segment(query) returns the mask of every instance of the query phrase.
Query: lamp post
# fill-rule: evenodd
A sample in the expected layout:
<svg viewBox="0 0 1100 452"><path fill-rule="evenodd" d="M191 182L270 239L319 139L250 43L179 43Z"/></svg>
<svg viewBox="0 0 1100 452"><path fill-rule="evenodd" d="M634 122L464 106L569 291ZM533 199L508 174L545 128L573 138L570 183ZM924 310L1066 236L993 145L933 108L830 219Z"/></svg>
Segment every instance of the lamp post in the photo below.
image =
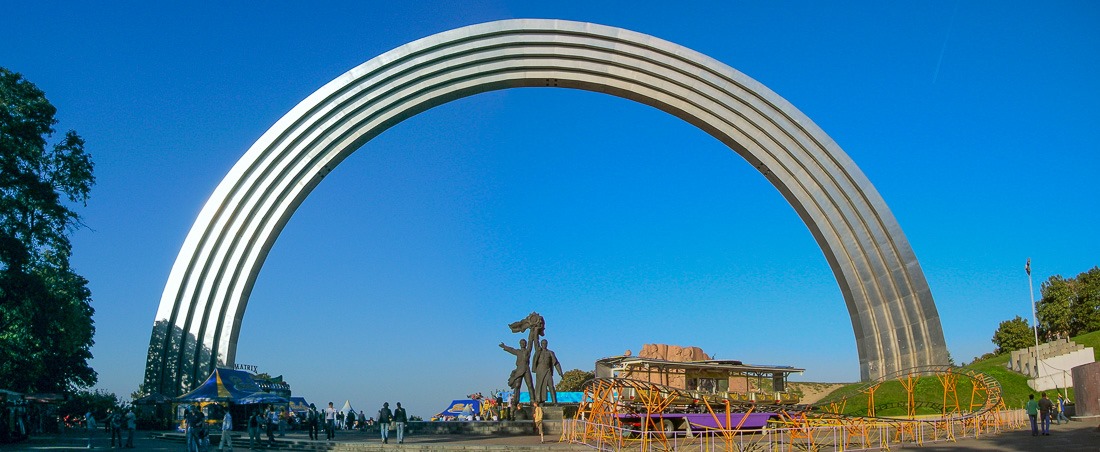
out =
<svg viewBox="0 0 1100 452"><path fill-rule="evenodd" d="M1033 323L1033 329L1036 348L1036 353L1039 344L1037 332L1037 321L1033 285L1030 268L1030 258L1027 258L1027 262L1025 266L1025 270L1028 276L1030 296L1029 300Z"/></svg>
<svg viewBox="0 0 1100 452"><path fill-rule="evenodd" d="M1029 296L1030 309L1032 314L1034 338L1035 342L1035 360L1034 375L1037 379L1039 375L1039 344L1037 330L1037 325L1036 304L1034 300L1034 294L1033 285L1030 268L1030 256L1026 261L1025 270L1028 276L1030 297Z"/></svg>

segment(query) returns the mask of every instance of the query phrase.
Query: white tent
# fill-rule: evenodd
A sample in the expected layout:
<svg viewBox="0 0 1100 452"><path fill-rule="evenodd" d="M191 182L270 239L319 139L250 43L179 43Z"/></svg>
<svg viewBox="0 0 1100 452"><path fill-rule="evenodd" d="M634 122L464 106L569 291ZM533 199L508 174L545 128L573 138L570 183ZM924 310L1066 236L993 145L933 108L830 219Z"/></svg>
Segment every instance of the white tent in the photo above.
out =
<svg viewBox="0 0 1100 452"><path fill-rule="evenodd" d="M342 407L339 411L345 415L346 416L349 411L354 411L350 404L350 400L346 400Z"/></svg>

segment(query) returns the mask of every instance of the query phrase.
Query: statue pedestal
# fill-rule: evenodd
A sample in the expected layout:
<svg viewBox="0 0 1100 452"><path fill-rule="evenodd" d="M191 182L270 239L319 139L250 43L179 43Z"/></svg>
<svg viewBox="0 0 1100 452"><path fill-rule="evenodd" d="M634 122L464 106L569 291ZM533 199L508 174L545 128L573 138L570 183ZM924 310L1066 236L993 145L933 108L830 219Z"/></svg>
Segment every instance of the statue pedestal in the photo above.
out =
<svg viewBox="0 0 1100 452"><path fill-rule="evenodd" d="M564 406L560 405L552 406L548 405L543 407L543 415L545 421L561 421L564 417ZM529 405L524 405L519 408L515 414L515 421L533 421L533 407Z"/></svg>
<svg viewBox="0 0 1100 452"><path fill-rule="evenodd" d="M564 418L563 411L563 407L559 405L555 406L544 406L543 409L544 420L551 421L560 421Z"/></svg>

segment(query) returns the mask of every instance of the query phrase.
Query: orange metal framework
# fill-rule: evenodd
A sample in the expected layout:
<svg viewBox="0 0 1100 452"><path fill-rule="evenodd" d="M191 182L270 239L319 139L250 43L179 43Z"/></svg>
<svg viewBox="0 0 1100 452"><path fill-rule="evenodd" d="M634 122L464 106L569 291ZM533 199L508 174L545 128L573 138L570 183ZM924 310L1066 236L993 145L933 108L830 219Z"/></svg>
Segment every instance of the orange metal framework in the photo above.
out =
<svg viewBox="0 0 1100 452"><path fill-rule="evenodd" d="M955 441L956 436L978 436L988 431L1016 427L1002 400L1000 387L996 380L982 373L946 366L931 366L906 369L849 391L849 395L816 406L810 405L764 406L730 397L718 399L712 394L702 394L649 382L618 378L595 379L586 389L576 419L586 421L583 428L563 433L562 440L583 443L599 442L615 445L617 449L638 447L642 450L671 450L670 439L675 436L667 421L653 415L667 412L670 408L687 406L714 417L716 424L730 425L731 415L756 411L774 411L779 416L755 436L767 436L768 431L781 432L780 449L787 450L810 448L830 443L842 450L851 447L877 447L889 449L891 444ZM895 380L904 389L906 396L903 415L897 417L875 416L890 403L876 406L875 393ZM710 436L725 446L725 450L739 450L736 441L743 441L745 433L738 428L724 429L692 429L688 426L687 432L675 437L679 446L688 438ZM621 421L621 414L644 414L639 430L628 428ZM917 392L925 378L938 382L939 393L933 398L928 391ZM958 392L960 382L969 382L971 396L968 405L960 403ZM866 396L866 407L853 408L849 402ZM938 413L918 415L917 407L937 408ZM829 426L840 433L822 434Z"/></svg>

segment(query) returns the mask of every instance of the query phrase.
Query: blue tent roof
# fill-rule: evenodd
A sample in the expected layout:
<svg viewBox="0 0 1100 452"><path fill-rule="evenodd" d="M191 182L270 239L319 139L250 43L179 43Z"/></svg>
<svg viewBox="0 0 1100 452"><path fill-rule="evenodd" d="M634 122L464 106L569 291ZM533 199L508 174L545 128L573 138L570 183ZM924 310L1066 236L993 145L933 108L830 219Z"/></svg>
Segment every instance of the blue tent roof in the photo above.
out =
<svg viewBox="0 0 1100 452"><path fill-rule="evenodd" d="M476 400L466 399L453 400L448 407L440 413L440 415L453 416L457 416L462 415L464 410L468 407L470 408L472 413L476 414L480 413L480 402Z"/></svg>
<svg viewBox="0 0 1100 452"><path fill-rule="evenodd" d="M177 398L179 402L231 401L236 401L261 391L248 372L224 368L215 368L207 380L194 390Z"/></svg>
<svg viewBox="0 0 1100 452"><path fill-rule="evenodd" d="M300 412L309 411L309 404L304 397L290 397L289 402L289 407L291 411Z"/></svg>
<svg viewBox="0 0 1100 452"><path fill-rule="evenodd" d="M580 403L583 398L584 394L583 392L562 392L560 391L556 393L558 403ZM525 391L520 392L518 403L531 403L530 394ZM502 397L506 404L511 396L511 391L503 391Z"/></svg>

